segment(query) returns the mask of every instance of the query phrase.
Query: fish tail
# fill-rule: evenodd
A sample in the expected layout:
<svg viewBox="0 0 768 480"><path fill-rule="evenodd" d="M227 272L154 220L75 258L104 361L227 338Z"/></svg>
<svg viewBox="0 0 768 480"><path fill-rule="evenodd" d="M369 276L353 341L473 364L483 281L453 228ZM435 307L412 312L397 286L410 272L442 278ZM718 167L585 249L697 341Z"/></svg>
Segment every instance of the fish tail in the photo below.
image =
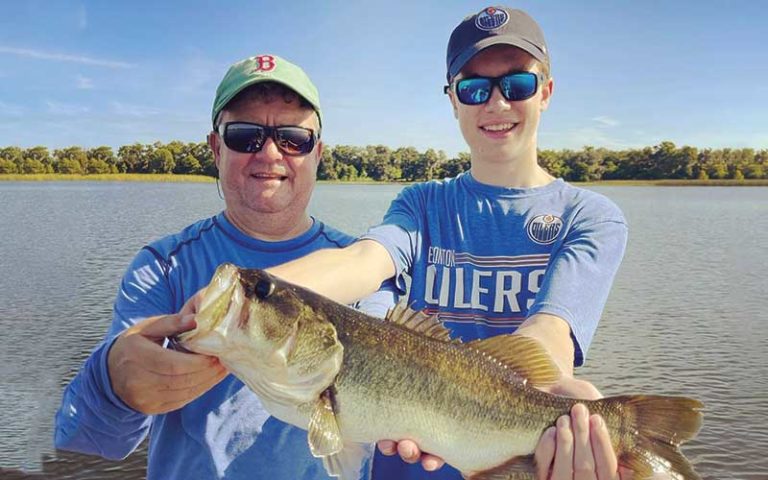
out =
<svg viewBox="0 0 768 480"><path fill-rule="evenodd" d="M677 474L674 478L681 480L702 480L680 450L679 445L693 438L701 428L703 404L697 400L684 397L640 395L606 398L606 402L619 402L623 411L623 424L622 429L626 432L635 432L633 445L626 445L619 449L619 463L635 472L636 478L642 479L651 477L654 472L664 472Z"/></svg>

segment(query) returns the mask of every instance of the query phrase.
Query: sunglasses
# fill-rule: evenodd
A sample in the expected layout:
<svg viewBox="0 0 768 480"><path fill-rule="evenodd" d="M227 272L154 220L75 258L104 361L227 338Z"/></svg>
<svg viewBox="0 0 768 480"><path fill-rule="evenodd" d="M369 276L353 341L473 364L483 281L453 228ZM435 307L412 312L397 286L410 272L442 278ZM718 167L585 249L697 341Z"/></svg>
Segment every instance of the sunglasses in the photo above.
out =
<svg viewBox="0 0 768 480"><path fill-rule="evenodd" d="M486 103L490 98L494 87L498 86L504 98L509 101L518 101L525 100L535 95L538 88L539 75L532 72L514 72L498 77L477 77L463 78L455 82L455 94L460 102L467 105L478 105ZM450 90L452 85L446 85L443 91L447 94Z"/></svg>
<svg viewBox="0 0 768 480"><path fill-rule="evenodd" d="M267 138L272 138L279 150L284 154L291 156L306 155L312 151L317 140L317 136L313 130L297 126L278 126L274 127L246 122L228 122L221 125L217 129L227 147L232 150L242 153L253 153L258 152L263 148Z"/></svg>

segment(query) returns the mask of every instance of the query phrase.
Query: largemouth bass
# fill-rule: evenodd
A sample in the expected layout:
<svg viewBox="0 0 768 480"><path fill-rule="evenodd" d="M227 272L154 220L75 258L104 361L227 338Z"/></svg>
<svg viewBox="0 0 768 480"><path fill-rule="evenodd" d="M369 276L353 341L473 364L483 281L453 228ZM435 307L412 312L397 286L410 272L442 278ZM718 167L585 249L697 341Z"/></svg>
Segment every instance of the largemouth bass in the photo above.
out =
<svg viewBox="0 0 768 480"><path fill-rule="evenodd" d="M189 350L219 357L222 363L258 395L269 414L308 431L308 441L312 454L323 459L328 474L345 480L358 478L375 442L382 439L412 439L424 450L439 456L471 479L536 479L532 454L542 433L577 402L584 403L591 412L601 414L609 430L620 464L634 471L636 480L650 477L654 471L668 472L673 479L694 480L701 478L679 450L679 445L695 436L701 426L701 402L690 398L651 395L617 396L588 402L549 394L535 388L553 383L559 378L559 371L538 341L519 335L504 335L464 343L450 339L449 333L436 319L398 305L384 322L256 269L242 269L230 264L222 264L202 294L196 314L196 328L179 336L178 341Z"/></svg>

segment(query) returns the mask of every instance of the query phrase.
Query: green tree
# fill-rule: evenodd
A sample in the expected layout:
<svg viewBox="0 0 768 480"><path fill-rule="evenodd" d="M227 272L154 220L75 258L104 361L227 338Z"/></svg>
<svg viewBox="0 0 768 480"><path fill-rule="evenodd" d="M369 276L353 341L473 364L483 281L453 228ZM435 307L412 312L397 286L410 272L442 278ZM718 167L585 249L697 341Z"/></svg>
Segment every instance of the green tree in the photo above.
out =
<svg viewBox="0 0 768 480"><path fill-rule="evenodd" d="M78 174L84 172L88 162L87 153L79 146L66 147L68 148L54 150L55 164L61 173L62 163L66 160L71 160L78 163L80 166Z"/></svg>
<svg viewBox="0 0 768 480"><path fill-rule="evenodd" d="M124 173L147 173L149 170L149 165L148 146L137 143L121 146L118 150L116 163L119 172Z"/></svg>
<svg viewBox="0 0 768 480"><path fill-rule="evenodd" d="M183 158L177 163L173 173L184 174L197 174L201 172L201 166L199 161L193 155L189 154Z"/></svg>
<svg viewBox="0 0 768 480"><path fill-rule="evenodd" d="M83 170L82 165L78 161L73 158L66 158L57 162L58 173L65 174L82 174Z"/></svg>
<svg viewBox="0 0 768 480"><path fill-rule="evenodd" d="M415 147L402 147L395 150L393 154L401 170L401 179L407 181L414 181L422 176L423 169L421 163L421 154Z"/></svg>
<svg viewBox="0 0 768 480"><path fill-rule="evenodd" d="M37 146L28 149L24 152L23 156L25 160L35 160L41 162L45 167L45 173L54 173L54 163L53 158L50 154L48 148L44 146Z"/></svg>
<svg viewBox="0 0 768 480"><path fill-rule="evenodd" d="M460 152L457 157L449 159L441 164L437 172L437 176L444 178L454 177L463 172L468 171L471 167L471 157L469 153L465 152Z"/></svg>
<svg viewBox="0 0 768 480"><path fill-rule="evenodd" d="M565 156L564 161L568 168L569 173L567 179L573 181L589 181L600 180L602 173L602 162L604 151L601 149L596 149L591 146L585 146L581 151L573 152L569 155Z"/></svg>
<svg viewBox="0 0 768 480"><path fill-rule="evenodd" d="M28 174L42 174L47 173L47 169L45 164L39 160L32 158L28 159L24 159L22 162L21 173Z"/></svg>
<svg viewBox="0 0 768 480"><path fill-rule="evenodd" d="M84 165L84 169L87 174L97 174L118 173L117 160L111 147L107 146L100 146L87 151L88 163Z"/></svg>
<svg viewBox="0 0 768 480"><path fill-rule="evenodd" d="M17 171L21 171L22 164L23 158L23 152L21 148L13 146L1 148L0 151L0 159L7 160L13 162L16 166Z"/></svg>
<svg viewBox="0 0 768 480"><path fill-rule="evenodd" d="M324 147L320 163L318 167L317 176L318 180L338 180L339 178L338 166L336 160L333 155L333 148L329 146Z"/></svg>
<svg viewBox="0 0 768 480"><path fill-rule="evenodd" d="M164 148L160 148L155 151L150 164L150 173L171 173L175 167L175 162L172 153L168 150Z"/></svg>
<svg viewBox="0 0 768 480"><path fill-rule="evenodd" d="M537 155L537 161L542 168L552 175L559 178L564 178L568 175L568 170L563 159L563 155L559 152L551 150L540 150Z"/></svg>
<svg viewBox="0 0 768 480"><path fill-rule="evenodd" d="M0 174L12 174L17 173L18 169L17 165L12 161L5 158L0 157Z"/></svg>

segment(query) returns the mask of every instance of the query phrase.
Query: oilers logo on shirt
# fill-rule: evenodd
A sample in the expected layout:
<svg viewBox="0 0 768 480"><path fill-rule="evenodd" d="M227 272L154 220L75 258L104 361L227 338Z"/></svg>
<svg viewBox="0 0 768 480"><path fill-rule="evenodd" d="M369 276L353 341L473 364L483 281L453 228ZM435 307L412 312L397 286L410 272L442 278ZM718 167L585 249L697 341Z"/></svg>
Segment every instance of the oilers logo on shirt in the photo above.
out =
<svg viewBox="0 0 768 480"><path fill-rule="evenodd" d="M529 223L526 229L530 239L536 243L542 245L548 245L554 243L563 227L563 222L561 218L550 214L535 216Z"/></svg>

